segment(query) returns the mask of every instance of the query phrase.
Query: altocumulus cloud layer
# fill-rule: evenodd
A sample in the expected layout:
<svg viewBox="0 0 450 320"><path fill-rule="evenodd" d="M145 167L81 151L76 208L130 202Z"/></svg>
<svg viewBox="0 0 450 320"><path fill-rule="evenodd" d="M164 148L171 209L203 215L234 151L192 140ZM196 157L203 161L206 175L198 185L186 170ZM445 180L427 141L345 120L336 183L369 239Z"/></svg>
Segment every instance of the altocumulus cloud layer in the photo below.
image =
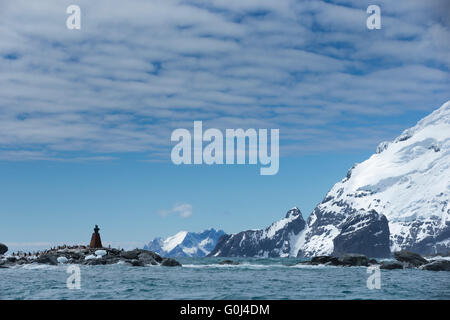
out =
<svg viewBox="0 0 450 320"><path fill-rule="evenodd" d="M121 153L142 152L146 159L168 159L171 130L181 127L192 128L192 120L203 120L205 126L222 128L280 128L281 154L298 154L302 152L371 147L381 139L398 133L402 126L394 123L370 120L401 116L413 111L428 111L448 100L450 57L449 4L445 1L350 1L232 0L56 1L0 1L0 159L14 160L31 159L109 159ZM67 5L77 3L82 9L81 31L69 31L65 25ZM369 4L379 4L382 11L382 30L366 30L366 9Z"/></svg>

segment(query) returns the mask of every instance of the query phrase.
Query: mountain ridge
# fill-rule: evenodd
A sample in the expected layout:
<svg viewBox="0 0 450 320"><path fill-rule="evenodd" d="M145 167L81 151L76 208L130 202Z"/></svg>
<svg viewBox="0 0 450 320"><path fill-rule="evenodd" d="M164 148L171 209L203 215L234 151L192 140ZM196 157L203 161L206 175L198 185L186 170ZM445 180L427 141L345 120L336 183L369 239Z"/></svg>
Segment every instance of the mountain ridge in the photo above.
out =
<svg viewBox="0 0 450 320"><path fill-rule="evenodd" d="M273 223L270 227L261 230L245 231L221 238L216 247L210 254L216 256L238 255L249 256L278 256L307 257L323 255L339 255L348 252L365 254L372 257L389 257L393 251L408 250L422 254L433 254L450 251L450 101L446 101L441 107L422 119L414 126L405 130L396 138L389 142L381 142L372 157L352 167L343 179L335 184L316 207L301 228L301 222L293 229L285 228L277 229L275 233L283 235L275 243L267 244L263 234L274 225L281 225L285 218Z"/></svg>
<svg viewBox="0 0 450 320"><path fill-rule="evenodd" d="M159 237L155 238L146 245L145 245L143 249L153 251L161 255L168 257L202 257L208 255L214 248L219 238L226 233L222 230L217 230L213 228L207 229L200 232L195 232L181 231L176 234L165 239Z"/></svg>

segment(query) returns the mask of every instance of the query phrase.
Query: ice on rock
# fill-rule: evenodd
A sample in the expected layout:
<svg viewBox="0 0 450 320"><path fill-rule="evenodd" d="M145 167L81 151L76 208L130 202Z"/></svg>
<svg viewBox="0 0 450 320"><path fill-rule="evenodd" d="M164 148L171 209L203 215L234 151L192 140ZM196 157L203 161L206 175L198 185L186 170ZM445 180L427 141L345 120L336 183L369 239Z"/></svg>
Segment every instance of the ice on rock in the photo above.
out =
<svg viewBox="0 0 450 320"><path fill-rule="evenodd" d="M67 263L68 261L69 260L65 257L63 255L62 257L58 257L57 260L58 263L63 264Z"/></svg>
<svg viewBox="0 0 450 320"><path fill-rule="evenodd" d="M99 257L102 257L106 255L107 254L106 250L97 250L96 252L95 250L95 255Z"/></svg>

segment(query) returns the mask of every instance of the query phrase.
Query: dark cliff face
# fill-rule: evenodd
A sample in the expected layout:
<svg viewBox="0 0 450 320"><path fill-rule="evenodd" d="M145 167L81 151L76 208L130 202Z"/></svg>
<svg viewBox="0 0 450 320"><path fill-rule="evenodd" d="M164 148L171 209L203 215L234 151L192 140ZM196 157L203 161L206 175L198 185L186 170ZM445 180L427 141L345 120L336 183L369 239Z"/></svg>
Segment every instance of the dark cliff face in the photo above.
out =
<svg viewBox="0 0 450 320"><path fill-rule="evenodd" d="M390 256L390 237L388 221L384 215L378 214L375 210L367 211L361 210L350 215L340 226L340 234L333 239L334 248L333 255L340 256L346 253L354 253L363 254L369 257L380 258Z"/></svg>
<svg viewBox="0 0 450 320"><path fill-rule="evenodd" d="M311 216L308 220L310 226L305 230L306 224L299 210L295 208L287 213L285 218L280 220L263 230L250 230L231 235L222 236L209 256L232 257L284 257L297 255L301 257L303 253L300 249L298 253L293 250L295 240L302 231L306 232L304 236L306 241L310 241L313 246L317 235L323 235L338 230L337 236L333 236L332 243L334 247L333 255L338 256L349 253L363 254L370 257L390 257L390 237L388 222L384 215L378 214L375 210L367 211L362 210L358 211L348 208L344 214L334 214L330 212L321 212L316 208L315 215L312 222ZM317 256L317 252L310 252L310 256ZM334 225L334 229L329 227Z"/></svg>
<svg viewBox="0 0 450 320"><path fill-rule="evenodd" d="M290 237L298 234L305 228L305 222L299 209L293 208L287 212L286 217L274 223L264 230L250 230L231 235L222 236L219 240L216 246L209 256L233 257L237 256L248 257L281 257L290 255L291 248Z"/></svg>

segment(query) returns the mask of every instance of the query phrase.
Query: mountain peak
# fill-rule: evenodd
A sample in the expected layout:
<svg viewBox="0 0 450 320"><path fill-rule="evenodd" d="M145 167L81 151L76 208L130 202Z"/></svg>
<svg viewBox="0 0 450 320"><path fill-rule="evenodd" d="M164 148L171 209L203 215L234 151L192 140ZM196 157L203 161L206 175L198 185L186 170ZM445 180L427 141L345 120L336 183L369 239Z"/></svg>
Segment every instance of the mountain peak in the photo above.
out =
<svg viewBox="0 0 450 320"><path fill-rule="evenodd" d="M207 229L197 233L185 231L181 231L165 239L159 238L161 237L156 238L143 248L145 249L153 251L164 256L171 257L194 257L207 255L212 250L213 250L218 240L221 236L225 235L225 231L212 229Z"/></svg>
<svg viewBox="0 0 450 320"><path fill-rule="evenodd" d="M285 218L289 218L294 217L301 215L302 215L302 214L299 208L295 207L293 207L293 208L289 210L286 214Z"/></svg>

